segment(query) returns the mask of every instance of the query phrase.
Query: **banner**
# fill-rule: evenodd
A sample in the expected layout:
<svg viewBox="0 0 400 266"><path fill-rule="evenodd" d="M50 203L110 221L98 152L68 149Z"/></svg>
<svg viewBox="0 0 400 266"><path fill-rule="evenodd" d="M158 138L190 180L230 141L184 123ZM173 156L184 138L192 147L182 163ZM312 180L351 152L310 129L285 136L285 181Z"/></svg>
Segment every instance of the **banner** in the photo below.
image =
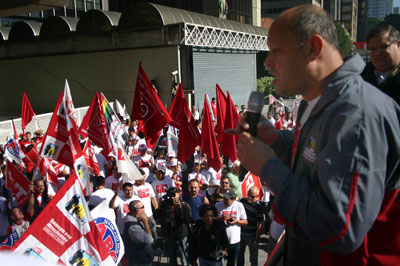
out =
<svg viewBox="0 0 400 266"><path fill-rule="evenodd" d="M10 161L15 161L17 164L24 165L22 159L23 152L21 150L16 140L15 139L11 139L9 140L8 140L5 146L5 157Z"/></svg>
<svg viewBox="0 0 400 266"><path fill-rule="evenodd" d="M17 231L17 230L14 229L10 234L4 241L4 242L0 244L0 251L5 251L10 250L15 243L19 240L19 235Z"/></svg>
<svg viewBox="0 0 400 266"><path fill-rule="evenodd" d="M87 166L89 167L89 171L94 175L100 175L100 171L99 167L98 162L95 155L94 149L91 144L90 141L91 140L87 140L83 149L83 154L85 158Z"/></svg>
<svg viewBox="0 0 400 266"><path fill-rule="evenodd" d="M248 172L243 180L241 184L242 192L242 198L247 198L247 193L250 188L254 186L255 186L259 189L258 202L263 196L262 186L259 177L255 175L250 172Z"/></svg>
<svg viewBox="0 0 400 266"><path fill-rule="evenodd" d="M38 259L44 260L50 264L62 263L66 265L93 265L97 266L106 265L115 265L109 254L109 253L102 240L101 235L96 226L91 216L78 178L76 174L72 174L69 178L46 207L39 215L20 239L12 248L11 251L17 254L23 254Z"/></svg>
<svg viewBox="0 0 400 266"><path fill-rule="evenodd" d="M109 208L108 201L105 200L90 212L93 218L97 228L107 249L110 256L115 264L117 266L123 256L125 252L123 241L121 236L115 223L116 217L115 213L113 209Z"/></svg>
<svg viewBox="0 0 400 266"><path fill-rule="evenodd" d="M6 178L6 183L8 188L11 189L12 193L16 200L18 206L21 208L26 205L29 199L29 186L31 183L26 177L26 176L19 171L11 162L7 160L6 163L7 167L6 173L7 171Z"/></svg>

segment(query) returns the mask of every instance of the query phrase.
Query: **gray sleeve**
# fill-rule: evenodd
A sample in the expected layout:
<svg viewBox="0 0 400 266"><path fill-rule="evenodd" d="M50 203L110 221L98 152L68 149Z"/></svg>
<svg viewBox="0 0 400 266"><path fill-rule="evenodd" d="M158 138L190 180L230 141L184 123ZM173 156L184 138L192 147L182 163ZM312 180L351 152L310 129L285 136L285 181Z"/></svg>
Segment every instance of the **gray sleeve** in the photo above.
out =
<svg viewBox="0 0 400 266"><path fill-rule="evenodd" d="M130 239L134 242L141 243L145 243L149 244L153 243L153 237L145 232L143 228L141 226L137 225L131 225L129 228L128 232Z"/></svg>
<svg viewBox="0 0 400 266"><path fill-rule="evenodd" d="M273 207L274 212L287 226L291 226L298 237L310 241L324 249L332 252L344 254L349 253L358 248L375 221L382 205L388 173L393 172L399 163L399 142L400 138L399 117L392 111L386 112L392 115L383 114L377 110L368 110L354 106L349 106L348 102L334 110L330 110L321 127L321 136L326 136L322 144L322 149L317 156L316 169L316 176L312 178L308 176L296 176L279 158L273 158L266 162L262 170L261 177L277 195Z"/></svg>

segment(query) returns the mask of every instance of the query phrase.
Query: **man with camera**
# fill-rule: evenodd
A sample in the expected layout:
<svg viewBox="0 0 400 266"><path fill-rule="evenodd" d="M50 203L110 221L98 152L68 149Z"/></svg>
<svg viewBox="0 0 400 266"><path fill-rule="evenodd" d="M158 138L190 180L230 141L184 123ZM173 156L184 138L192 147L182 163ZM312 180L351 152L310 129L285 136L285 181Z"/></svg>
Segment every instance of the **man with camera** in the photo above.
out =
<svg viewBox="0 0 400 266"><path fill-rule="evenodd" d="M188 225L191 220L191 211L190 206L186 203L181 201L178 190L174 187L170 187L165 194L160 200L160 205L155 214L156 218L161 221L161 225L162 233L165 238L169 256L169 265L177 265L177 256L181 258L182 265L189 265L187 249L188 245L187 246Z"/></svg>

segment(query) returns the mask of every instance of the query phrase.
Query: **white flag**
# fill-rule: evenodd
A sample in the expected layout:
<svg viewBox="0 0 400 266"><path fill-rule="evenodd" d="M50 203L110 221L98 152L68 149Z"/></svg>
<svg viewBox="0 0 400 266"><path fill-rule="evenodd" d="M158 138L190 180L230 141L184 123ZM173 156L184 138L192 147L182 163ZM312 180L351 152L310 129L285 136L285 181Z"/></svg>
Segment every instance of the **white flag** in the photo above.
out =
<svg viewBox="0 0 400 266"><path fill-rule="evenodd" d="M130 181L130 182L141 179L142 175L141 174L136 166L128 156L118 141L118 159L117 161L118 173L122 173L123 182L125 182Z"/></svg>
<svg viewBox="0 0 400 266"><path fill-rule="evenodd" d="M125 252L123 241L119 231L115 222L116 218L114 210L108 207L109 201L105 200L90 212L96 225L96 226L99 231L103 241L108 249L110 256L115 264L113 265L118 265L123 256Z"/></svg>
<svg viewBox="0 0 400 266"><path fill-rule="evenodd" d="M75 130L77 131L77 121L72 98L69 86L67 79L65 81L64 96L63 101L66 109L72 124Z"/></svg>

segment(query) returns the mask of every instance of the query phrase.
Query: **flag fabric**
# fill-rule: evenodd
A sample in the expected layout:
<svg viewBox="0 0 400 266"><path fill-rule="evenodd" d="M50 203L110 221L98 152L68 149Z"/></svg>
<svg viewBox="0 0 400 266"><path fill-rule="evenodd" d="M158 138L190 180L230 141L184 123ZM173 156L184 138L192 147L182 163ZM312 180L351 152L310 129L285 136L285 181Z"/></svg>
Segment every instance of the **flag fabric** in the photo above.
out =
<svg viewBox="0 0 400 266"><path fill-rule="evenodd" d="M157 143L155 137L161 130L164 126L172 121L172 120L158 96L151 83L147 77L142 67L141 61L139 64L139 68L132 110L131 115L131 120L142 120L146 139L155 139L155 144Z"/></svg>
<svg viewBox="0 0 400 266"><path fill-rule="evenodd" d="M125 105L124 104L124 108L116 98L114 105L115 107L114 109L118 115L124 119L125 120L130 119L130 117L127 113Z"/></svg>
<svg viewBox="0 0 400 266"><path fill-rule="evenodd" d="M8 188L12 191L13 195L15 198L18 206L21 208L26 205L29 199L29 186L31 183L26 177L26 176L19 171L11 162L7 160L6 164L7 168L6 183Z"/></svg>
<svg viewBox="0 0 400 266"><path fill-rule="evenodd" d="M18 140L18 136L14 120L12 120L13 132L14 138L17 142L19 145Z"/></svg>
<svg viewBox="0 0 400 266"><path fill-rule="evenodd" d="M269 105L273 104L273 101L274 103L277 99L271 94L269 94Z"/></svg>
<svg viewBox="0 0 400 266"><path fill-rule="evenodd" d="M21 111L21 120L23 133L25 133L25 128L30 122L35 114L31 105L25 92L23 95L23 97Z"/></svg>
<svg viewBox="0 0 400 266"><path fill-rule="evenodd" d="M123 241L119 231L115 222L116 218L115 213L113 209L109 208L108 201L105 200L90 212L93 219L111 258L116 266L120 262L125 252Z"/></svg>
<svg viewBox="0 0 400 266"><path fill-rule="evenodd" d="M179 138L175 135L168 131L167 134L167 154L175 153L173 154L177 155L178 153ZM194 153L193 151L192 155Z"/></svg>
<svg viewBox="0 0 400 266"><path fill-rule="evenodd" d="M44 260L50 264L62 263L66 265L115 265L112 259L92 218L83 193L78 176L74 173L66 181L46 207L39 215L20 239L12 248L11 251L16 254L24 254L31 257Z"/></svg>
<svg viewBox="0 0 400 266"><path fill-rule="evenodd" d="M118 147L118 158L117 162L118 172L122 174L122 178L124 183L128 181L133 182L142 178L142 176L138 169L131 159L130 159L120 144Z"/></svg>
<svg viewBox="0 0 400 266"><path fill-rule="evenodd" d="M68 166L76 172L82 182L82 186L88 196L91 193L89 171L80 145L78 133L75 131L65 107L65 101L62 93L61 93L55 108L50 122L39 153L43 157L55 160Z"/></svg>
<svg viewBox="0 0 400 266"><path fill-rule="evenodd" d="M170 115L172 119L171 125L179 129L179 134L178 151L177 158L182 164L193 155L195 150L195 147L201 144L201 136L195 122L194 118L193 118L183 92L182 83L180 85L170 109Z"/></svg>
<svg viewBox="0 0 400 266"><path fill-rule="evenodd" d="M245 177L241 183L242 197L242 198L246 198L248 190L252 187L255 186L259 189L258 202L263 197L262 186L262 185L258 176L255 175L250 172L248 172L245 176Z"/></svg>
<svg viewBox="0 0 400 266"><path fill-rule="evenodd" d="M205 95L203 113L202 129L201 136L202 140L201 145L202 149L201 151L207 155L207 162L209 166L213 168L218 172L222 165L218 146L216 138L214 131L211 115L207 99L207 95Z"/></svg>
<svg viewBox="0 0 400 266"><path fill-rule="evenodd" d="M223 137L221 145L221 153L226 156L233 162L238 159L237 158L236 144L238 137L239 136L235 135L230 135L223 133ZM229 92L227 92L227 99L226 112L225 117L224 128L235 128L239 122L240 118L236 110L236 108L230 96Z"/></svg>
<svg viewBox="0 0 400 266"><path fill-rule="evenodd" d="M111 152L109 135L105 117L103 112L103 108L100 101L100 97L98 92L96 92L95 96L94 96L90 106L82 122L78 132L83 138L87 138L99 147L103 148L103 155L107 158Z"/></svg>
<svg viewBox="0 0 400 266"><path fill-rule="evenodd" d="M54 184L57 188L58 184L58 177L57 172L54 168L51 163L51 160L47 158L41 158L39 161L38 168L42 177L45 177L45 180L49 182Z"/></svg>
<svg viewBox="0 0 400 266"><path fill-rule="evenodd" d="M14 229L10 234L4 241L4 242L0 244L0 251L7 251L11 249L11 248L19 239L20 238L18 233L17 230Z"/></svg>
<svg viewBox="0 0 400 266"><path fill-rule="evenodd" d="M218 84L216 84L216 90L217 110L217 123L215 128L215 132L217 136L217 140L220 144L222 142L224 129L225 116L226 112L227 98L226 96Z"/></svg>
<svg viewBox="0 0 400 266"><path fill-rule="evenodd" d="M17 142L15 139L9 139L6 144L4 148L5 156L9 161L14 161L18 164L20 165L24 165L22 160L24 155Z"/></svg>
<svg viewBox="0 0 400 266"><path fill-rule="evenodd" d="M77 121L74 106L71 94L69 85L67 79L65 81L64 93L64 97L63 99L67 114L69 115L71 123L75 130L76 132L77 130Z"/></svg>
<svg viewBox="0 0 400 266"><path fill-rule="evenodd" d="M128 138L128 134L124 125L120 121L117 115L112 108L112 107L104 95L105 94L101 94L101 103L104 116L108 131L109 137L110 142L111 154L116 158L118 154L118 141L124 148Z"/></svg>
<svg viewBox="0 0 400 266"><path fill-rule="evenodd" d="M100 175L100 171L99 167L98 162L95 155L94 149L91 144L90 141L91 140L87 140L83 149L83 154L85 158L87 166L89 167L89 171L94 175Z"/></svg>

